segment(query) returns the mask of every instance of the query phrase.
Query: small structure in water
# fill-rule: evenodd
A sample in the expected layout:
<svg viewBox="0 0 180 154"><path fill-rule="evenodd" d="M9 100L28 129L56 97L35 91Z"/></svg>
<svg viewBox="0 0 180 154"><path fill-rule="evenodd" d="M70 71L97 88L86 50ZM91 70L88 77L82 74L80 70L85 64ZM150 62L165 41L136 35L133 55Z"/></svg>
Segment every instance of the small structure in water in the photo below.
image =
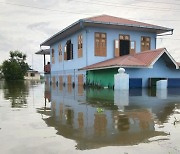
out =
<svg viewBox="0 0 180 154"><path fill-rule="evenodd" d="M25 80L40 80L40 73L39 72L32 69L30 69L30 71L29 69L24 77Z"/></svg>

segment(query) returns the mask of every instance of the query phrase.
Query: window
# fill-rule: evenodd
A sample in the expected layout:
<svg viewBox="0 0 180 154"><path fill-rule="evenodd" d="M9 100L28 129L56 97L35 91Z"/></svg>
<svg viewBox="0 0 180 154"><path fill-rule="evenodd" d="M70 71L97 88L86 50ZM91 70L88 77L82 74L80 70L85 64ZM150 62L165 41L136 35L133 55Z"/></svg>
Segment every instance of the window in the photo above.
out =
<svg viewBox="0 0 180 154"><path fill-rule="evenodd" d="M55 63L54 50L53 48L52 51L52 63Z"/></svg>
<svg viewBox="0 0 180 154"><path fill-rule="evenodd" d="M31 73L30 76L33 77L35 76L35 73Z"/></svg>
<svg viewBox="0 0 180 154"><path fill-rule="evenodd" d="M127 55L130 53L130 36L128 35L120 35L119 37L120 43L119 41L120 46L119 44L120 48L120 56Z"/></svg>
<svg viewBox="0 0 180 154"><path fill-rule="evenodd" d="M141 39L141 51L145 51L150 50L150 46L151 38L149 37L142 36Z"/></svg>
<svg viewBox="0 0 180 154"><path fill-rule="evenodd" d="M134 54L136 49L136 42L135 41L131 41L130 44L130 54Z"/></svg>
<svg viewBox="0 0 180 154"><path fill-rule="evenodd" d="M106 33L97 33L96 31L95 36L95 56L106 56L106 43L107 45L106 40Z"/></svg>
<svg viewBox="0 0 180 154"><path fill-rule="evenodd" d="M59 60L61 63L62 59L62 45L60 43L58 50L59 56Z"/></svg>
<svg viewBox="0 0 180 154"><path fill-rule="evenodd" d="M82 34L78 36L78 58L82 57L83 55L83 41Z"/></svg>
<svg viewBox="0 0 180 154"><path fill-rule="evenodd" d="M64 54L64 60L69 60L73 59L73 43L72 45L71 40L68 40L66 43Z"/></svg>
<svg viewBox="0 0 180 154"><path fill-rule="evenodd" d="M67 60L67 48L65 44L64 51L64 60Z"/></svg>

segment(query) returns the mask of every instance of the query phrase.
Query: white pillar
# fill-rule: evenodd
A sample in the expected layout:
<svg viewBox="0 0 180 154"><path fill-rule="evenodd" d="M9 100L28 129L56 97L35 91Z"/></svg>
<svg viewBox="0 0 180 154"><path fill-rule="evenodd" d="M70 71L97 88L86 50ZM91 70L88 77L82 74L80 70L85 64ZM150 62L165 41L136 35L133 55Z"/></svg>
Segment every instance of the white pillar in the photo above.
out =
<svg viewBox="0 0 180 154"><path fill-rule="evenodd" d="M167 89L157 89L156 92L156 97L160 99L167 99Z"/></svg>
<svg viewBox="0 0 180 154"><path fill-rule="evenodd" d="M114 90L114 104L118 106L118 109L124 111L124 107L129 105L129 90Z"/></svg>
<svg viewBox="0 0 180 154"><path fill-rule="evenodd" d="M167 80L160 80L156 82L156 89L167 89Z"/></svg>
<svg viewBox="0 0 180 154"><path fill-rule="evenodd" d="M118 71L119 73L114 75L114 89L123 90L129 90L129 74L127 74L125 73L125 69L123 68L119 68Z"/></svg>

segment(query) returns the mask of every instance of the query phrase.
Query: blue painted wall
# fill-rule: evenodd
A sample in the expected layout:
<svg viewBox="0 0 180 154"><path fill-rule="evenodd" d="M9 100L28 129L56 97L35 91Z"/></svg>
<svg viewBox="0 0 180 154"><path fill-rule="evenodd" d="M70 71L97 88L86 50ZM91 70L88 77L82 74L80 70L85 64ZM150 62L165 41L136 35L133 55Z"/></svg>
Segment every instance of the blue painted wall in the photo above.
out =
<svg viewBox="0 0 180 154"><path fill-rule="evenodd" d="M155 49L156 45L155 40L156 34L152 33L143 32L135 31L128 31L116 29L99 28L91 27L87 27L83 29L61 40L60 40L51 46L51 48L53 48L55 52L55 62L53 65L51 61L51 74L56 77L56 81L58 81L58 77L63 74L64 75L63 80L66 81L67 79L66 75L71 75L74 77L72 78L73 82L77 82L77 74L86 74L86 71L78 71L78 69L89 65L109 59L114 58L114 41L115 39L119 39L119 35L121 34L130 35L130 40L135 41L136 41L136 52L140 52L141 40L141 36L146 36L151 37L151 49ZM97 32L102 32L107 34L107 55L106 57L94 56L94 33ZM66 44L67 40L71 40L71 41L73 45L73 58L72 60L64 61L64 48ZM83 57L79 58L78 57L78 35L79 35L82 34L83 36ZM63 45L62 46L63 55L63 59L61 62L59 61L58 48L59 44Z"/></svg>
<svg viewBox="0 0 180 154"><path fill-rule="evenodd" d="M86 32L85 30L81 30L76 33L71 35L72 36L67 37L62 40L60 40L51 46L55 51L55 64L52 64L51 69L52 67L51 71L53 72L65 70L69 70L78 69L78 68L86 66ZM64 48L68 40L71 40L71 42L73 45L73 58L72 60L64 61ZM83 57L79 58L78 57L78 35L79 35L82 34L83 36ZM63 60L61 62L59 61L58 48L59 44L63 45L62 46L63 56Z"/></svg>
<svg viewBox="0 0 180 154"><path fill-rule="evenodd" d="M130 78L142 78L142 85L143 87L147 87L148 85L148 79L151 78L180 78L180 70L177 70L177 69L166 66L167 63L165 61L163 56L154 64L153 68L141 69L143 68L139 69L127 68L126 71L130 76Z"/></svg>
<svg viewBox="0 0 180 154"><path fill-rule="evenodd" d="M130 35L130 40L132 41L136 41L136 51L137 53L141 51L141 36L146 36L151 37L151 49L155 49L156 47L156 35L155 33L151 33L135 31L128 31L116 29L100 28L90 27L85 29L87 29L87 41L88 61L88 65L90 65L99 62L109 59L114 58L114 40L115 40L119 39L119 35L122 34L126 35ZM94 56L94 34L95 32L99 32L106 33L107 41L107 55L106 57Z"/></svg>

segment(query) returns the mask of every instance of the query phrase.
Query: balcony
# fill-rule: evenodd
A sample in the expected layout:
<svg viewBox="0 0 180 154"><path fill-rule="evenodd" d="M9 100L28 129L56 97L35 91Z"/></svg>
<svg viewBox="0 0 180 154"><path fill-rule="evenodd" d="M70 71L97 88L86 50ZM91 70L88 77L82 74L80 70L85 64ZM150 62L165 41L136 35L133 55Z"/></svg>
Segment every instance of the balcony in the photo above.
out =
<svg viewBox="0 0 180 154"><path fill-rule="evenodd" d="M44 66L44 73L46 74L50 74L51 70L50 64L48 64Z"/></svg>

